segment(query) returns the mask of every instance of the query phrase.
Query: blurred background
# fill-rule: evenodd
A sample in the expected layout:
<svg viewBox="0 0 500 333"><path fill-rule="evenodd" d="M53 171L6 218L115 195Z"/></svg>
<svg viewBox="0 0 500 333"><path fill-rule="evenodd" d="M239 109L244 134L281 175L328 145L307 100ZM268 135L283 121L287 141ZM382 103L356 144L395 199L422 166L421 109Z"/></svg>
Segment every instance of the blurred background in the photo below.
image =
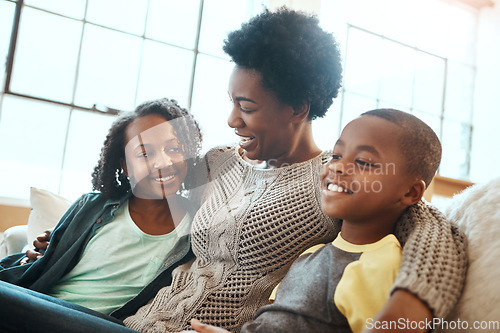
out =
<svg viewBox="0 0 500 333"><path fill-rule="evenodd" d="M232 65L221 49L226 34L267 7L271 9L284 5L317 14L323 27L334 34L340 45L344 63L343 89L324 119L313 121L316 141L322 149L330 149L343 125L364 111L381 107L391 107L413 113L425 121L438 133L443 145L443 161L439 172L442 176L479 183L487 181L499 175L500 109L500 0L234 0L0 0L0 58L5 59L0 64L0 202L28 203L30 186L43 188L71 199L91 190L90 177L108 128L119 110L131 110L145 100L162 97L172 97L192 112L201 124L204 135L204 151L216 145L234 143L237 139L226 121L231 105L227 93L227 84Z"/></svg>

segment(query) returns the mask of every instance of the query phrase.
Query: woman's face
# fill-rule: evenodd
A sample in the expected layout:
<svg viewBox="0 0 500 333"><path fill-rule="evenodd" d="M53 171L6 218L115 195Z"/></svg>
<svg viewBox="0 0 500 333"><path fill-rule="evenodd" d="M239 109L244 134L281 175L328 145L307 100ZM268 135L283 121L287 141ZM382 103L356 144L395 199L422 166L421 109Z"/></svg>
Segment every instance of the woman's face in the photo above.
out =
<svg viewBox="0 0 500 333"><path fill-rule="evenodd" d="M122 161L122 166L130 180L131 185L134 196L145 199L163 199L176 193L182 184L187 174L187 166L184 158L182 149L172 125L161 116L156 114L150 114L136 119L127 126L125 133L125 154L126 158L125 165Z"/></svg>
<svg viewBox="0 0 500 333"><path fill-rule="evenodd" d="M228 124L240 138L239 146L245 150L246 157L252 160L266 161L271 165L279 161L286 161L286 157L292 151L292 137L296 134L292 125L292 117L295 111L292 107L281 102L277 99L274 93L263 89L261 82L261 74L256 71L236 66L231 75L229 83L229 93L233 106L228 120Z"/></svg>

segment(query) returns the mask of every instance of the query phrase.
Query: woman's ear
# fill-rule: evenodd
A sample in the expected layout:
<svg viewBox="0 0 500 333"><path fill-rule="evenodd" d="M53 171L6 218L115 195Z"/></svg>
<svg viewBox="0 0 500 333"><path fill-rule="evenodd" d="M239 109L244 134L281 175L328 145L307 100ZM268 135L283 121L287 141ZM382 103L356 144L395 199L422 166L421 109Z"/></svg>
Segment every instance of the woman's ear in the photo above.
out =
<svg viewBox="0 0 500 333"><path fill-rule="evenodd" d="M420 201L424 193L426 188L426 183L422 180L419 179L414 181L408 191L405 193L401 199L401 201L404 205L409 206L410 206Z"/></svg>
<svg viewBox="0 0 500 333"><path fill-rule="evenodd" d="M296 122L302 122L307 119L310 109L310 104L308 103L304 103L303 105L296 107L292 108L294 109L293 116L293 121Z"/></svg>
<svg viewBox="0 0 500 333"><path fill-rule="evenodd" d="M125 175L128 177L129 177L128 171L127 167L126 162L123 158L120 158L120 165L123 170Z"/></svg>

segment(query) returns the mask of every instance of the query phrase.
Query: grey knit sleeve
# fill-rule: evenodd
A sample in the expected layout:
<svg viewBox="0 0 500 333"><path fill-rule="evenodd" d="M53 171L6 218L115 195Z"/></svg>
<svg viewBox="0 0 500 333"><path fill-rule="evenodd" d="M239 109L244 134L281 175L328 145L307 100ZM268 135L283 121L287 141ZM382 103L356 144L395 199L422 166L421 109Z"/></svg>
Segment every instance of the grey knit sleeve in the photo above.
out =
<svg viewBox="0 0 500 333"><path fill-rule="evenodd" d="M457 227L447 220L443 214L435 208L421 201L410 207L397 223L396 230L396 235L403 246L403 257L401 267L392 290L403 289L410 291L427 304L433 312L434 317L443 318L451 311L458 300L464 287L467 268L466 240L464 234L458 231Z"/></svg>

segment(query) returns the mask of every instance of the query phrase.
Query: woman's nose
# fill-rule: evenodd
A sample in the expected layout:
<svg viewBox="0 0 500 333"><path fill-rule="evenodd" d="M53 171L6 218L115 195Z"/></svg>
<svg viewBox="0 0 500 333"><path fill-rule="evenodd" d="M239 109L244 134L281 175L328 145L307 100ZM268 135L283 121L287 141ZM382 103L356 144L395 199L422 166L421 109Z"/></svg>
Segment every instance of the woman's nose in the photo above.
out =
<svg viewBox="0 0 500 333"><path fill-rule="evenodd" d="M242 128L244 125L244 123L240 116L240 111L237 105L233 105L233 108L231 112L227 121L230 128Z"/></svg>

